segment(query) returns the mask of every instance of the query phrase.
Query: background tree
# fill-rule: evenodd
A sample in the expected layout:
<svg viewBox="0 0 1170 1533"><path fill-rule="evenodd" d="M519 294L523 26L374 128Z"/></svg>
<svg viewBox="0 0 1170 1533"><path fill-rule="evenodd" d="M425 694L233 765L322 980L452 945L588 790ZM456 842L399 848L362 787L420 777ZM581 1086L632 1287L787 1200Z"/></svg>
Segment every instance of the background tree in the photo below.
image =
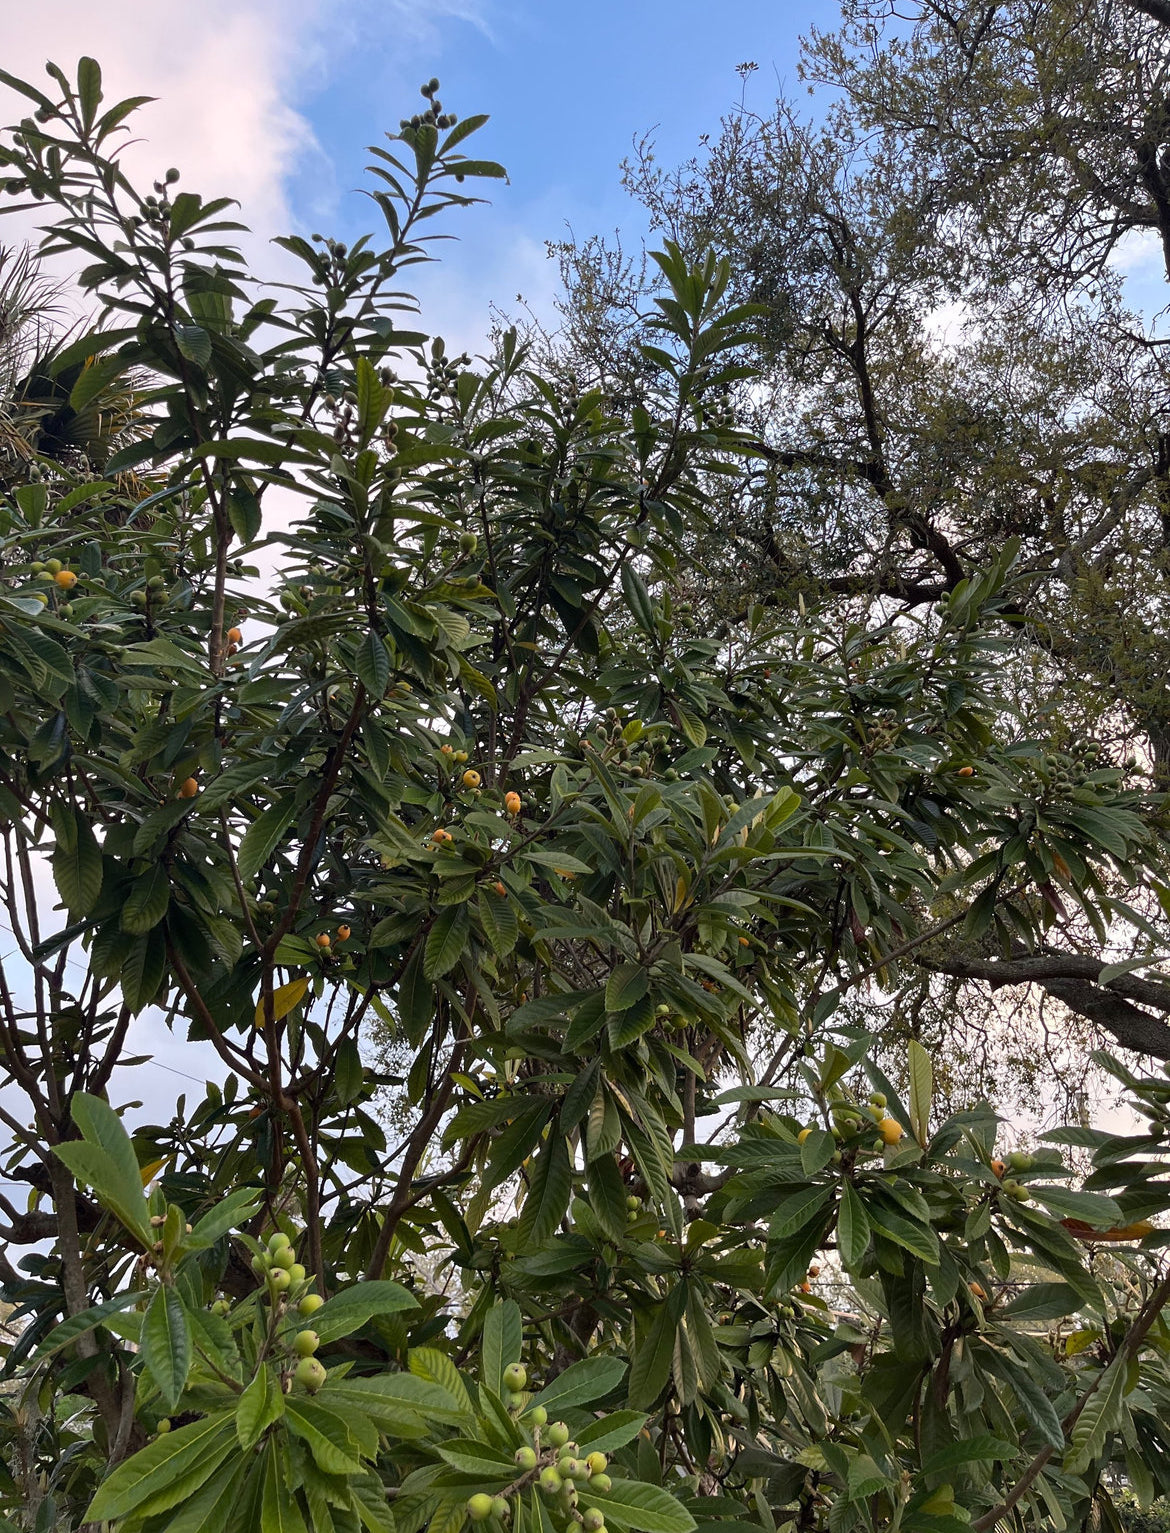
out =
<svg viewBox="0 0 1170 1533"><path fill-rule="evenodd" d="M766 120L742 109L693 163L668 173L646 145L628 171L656 226L689 250L712 246L730 257L740 298L760 305L764 377L740 388L737 411L757 431L762 455L725 499L724 537L705 546L695 597L711 620L733 629L754 601L788 613L796 635L809 609L825 624L921 617L1015 538L1021 554L1003 657L1003 688L1037 749L1035 777L1020 784L1017 829L1046 867L1055 899L1079 880L1062 852L1046 857L1051 813L1090 758L1128 772L1152 834L1160 834L1166 745L1167 396L1163 339L1126 305L1118 264L1145 238L1167 239L1165 98L1170 30L1158 5L1077 3L848 5L841 29L811 34L801 72L817 94L817 117L784 100ZM1165 1056L1159 1033L1170 998L1155 964L1119 975L1109 960L1156 959L1166 950L1164 893L1144 882L1111 887L1135 909L1093 930L1059 915L1037 951L1022 939L922 947L919 971L894 1005L899 1030L949 1038L963 1072L1003 1047L1001 986L1027 985L1019 1011L1033 1042L1013 1059L1050 1078L1052 1032L1077 1042L1065 1059L1080 1080L1084 1041L1103 1036ZM638 346L644 285L637 265L596 241L562 250L570 291L563 365L622 396L639 397L646 365ZM954 1029L955 1006L978 1025Z"/></svg>

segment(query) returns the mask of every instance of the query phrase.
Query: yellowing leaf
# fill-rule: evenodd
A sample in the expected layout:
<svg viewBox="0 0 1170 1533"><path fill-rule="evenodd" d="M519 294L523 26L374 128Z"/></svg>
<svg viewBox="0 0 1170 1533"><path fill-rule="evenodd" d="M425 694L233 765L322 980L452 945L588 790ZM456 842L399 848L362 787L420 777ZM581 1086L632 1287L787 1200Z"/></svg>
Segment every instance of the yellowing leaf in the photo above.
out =
<svg viewBox="0 0 1170 1533"><path fill-rule="evenodd" d="M142 1167L140 1172L142 1184L144 1189L165 1166L168 1158L163 1158L152 1162Z"/></svg>
<svg viewBox="0 0 1170 1533"><path fill-rule="evenodd" d="M1100 1339L1100 1331L1096 1328L1076 1330L1067 1337L1065 1345L1066 1356L1075 1356L1087 1350Z"/></svg>
<svg viewBox="0 0 1170 1533"><path fill-rule="evenodd" d="M278 987L272 994L272 1016L274 1021L279 1021L289 1013L303 998L308 988L309 982L308 977L302 977ZM255 1018L256 1026L261 1027L266 1021L264 997L256 1005Z"/></svg>

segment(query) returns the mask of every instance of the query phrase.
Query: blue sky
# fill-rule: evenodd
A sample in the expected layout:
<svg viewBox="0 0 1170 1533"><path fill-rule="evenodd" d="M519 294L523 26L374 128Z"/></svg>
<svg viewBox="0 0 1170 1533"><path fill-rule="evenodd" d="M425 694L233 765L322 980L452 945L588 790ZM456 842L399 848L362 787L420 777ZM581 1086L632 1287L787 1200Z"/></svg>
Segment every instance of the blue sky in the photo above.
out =
<svg viewBox="0 0 1170 1533"><path fill-rule="evenodd" d="M620 228L636 237L642 228L641 214L620 186L620 164L638 137L652 131L665 165L687 158L741 96L736 64L752 59L760 66L747 84L748 102L766 111L781 83L795 88L799 35L810 22L832 23L838 10L831 0L796 0L788 5L742 0L717 14L696 0L601 0L587 7L550 0L487 0L404 41L391 15L382 26L368 18L359 37L330 51L317 76L306 78L296 105L313 130L316 147L304 156L287 184L290 209L299 222L350 238L370 225L371 207L347 192L361 183L365 147L421 104L416 86L432 72L441 78L443 104L463 115L484 110L492 117L468 151L503 162L509 173L509 185L483 183L494 205L452 217L446 225L460 240L444 249L444 272L428 275L427 285L446 309L454 301L464 324L490 298L510 306L519 292L543 310L555 279L542 245L572 227L580 236Z"/></svg>

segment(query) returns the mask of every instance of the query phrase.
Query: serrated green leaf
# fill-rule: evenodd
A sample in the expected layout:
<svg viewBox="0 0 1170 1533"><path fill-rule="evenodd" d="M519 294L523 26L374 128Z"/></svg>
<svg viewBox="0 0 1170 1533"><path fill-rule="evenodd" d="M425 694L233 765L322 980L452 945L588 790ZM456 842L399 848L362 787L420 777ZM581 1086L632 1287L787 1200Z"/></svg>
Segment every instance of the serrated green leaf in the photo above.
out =
<svg viewBox="0 0 1170 1533"><path fill-rule="evenodd" d="M75 919L88 915L96 904L101 890L103 870L101 852L88 819L72 806L54 806L52 817L57 839L52 859L54 879L61 898L70 916Z"/></svg>
<svg viewBox="0 0 1170 1533"><path fill-rule="evenodd" d="M356 1475L362 1472L362 1461L354 1453L344 1426L334 1414L317 1406L316 1402L297 1395L285 1396L284 1409L284 1421L289 1431L306 1443L318 1468L330 1475Z"/></svg>
<svg viewBox="0 0 1170 1533"><path fill-rule="evenodd" d="M55 1152L79 1180L88 1184L131 1230L149 1246L153 1239L148 1219L140 1169L131 1141L119 1117L103 1099L80 1091L73 1097L72 1110L74 1122L84 1136L83 1141L67 1141L55 1147Z"/></svg>
<svg viewBox="0 0 1170 1533"><path fill-rule="evenodd" d="M846 1181L843 1186L838 1216L838 1243L842 1260L847 1270L854 1271L862 1264L870 1239L870 1223L861 1199L850 1183Z"/></svg>
<svg viewBox="0 0 1170 1533"><path fill-rule="evenodd" d="M138 936L147 933L163 918L170 902L170 878L165 866L158 863L135 878L121 911L122 929Z"/></svg>
<svg viewBox="0 0 1170 1533"><path fill-rule="evenodd" d="M351 1334L375 1317L418 1308L419 1301L408 1289L390 1279L358 1283L335 1294L313 1316L313 1328L325 1344Z"/></svg>
<svg viewBox="0 0 1170 1533"><path fill-rule="evenodd" d="M653 605L648 591L640 576L628 560L622 563L620 573L621 583L628 607L637 625L647 636L654 637L656 632Z"/></svg>
<svg viewBox="0 0 1170 1533"><path fill-rule="evenodd" d="M224 1533L237 1510L242 1483L250 1468L246 1462L228 1461L207 1482L166 1521L166 1533Z"/></svg>
<svg viewBox="0 0 1170 1533"><path fill-rule="evenodd" d="M261 1363L252 1379L241 1394L236 1404L235 1427L238 1440L242 1449L249 1450L260 1440L267 1428L280 1419L284 1412L284 1395L267 1365Z"/></svg>
<svg viewBox="0 0 1170 1533"><path fill-rule="evenodd" d="M174 1288L164 1284L158 1288L146 1310L141 1331L140 1343L144 1364L155 1384L165 1407L169 1412L175 1409L185 1386L192 1356L191 1337L180 1297Z"/></svg>
<svg viewBox="0 0 1170 1533"><path fill-rule="evenodd" d="M237 865L241 879L247 882L268 862L296 813L296 802L291 796L264 810L249 827L242 840L237 855Z"/></svg>
<svg viewBox="0 0 1170 1533"><path fill-rule="evenodd" d="M658 1399L670 1379L674 1360L675 1334L680 1324L685 1304L685 1290L680 1283L671 1292L667 1299L657 1306L647 1325L635 1331L636 1344L631 1362L628 1395L631 1407L650 1409Z"/></svg>
<svg viewBox="0 0 1170 1533"><path fill-rule="evenodd" d="M476 897L482 927L494 952L500 957L506 957L515 947L519 934L519 926L517 914L507 896L492 890L481 889Z"/></svg>
<svg viewBox="0 0 1170 1533"><path fill-rule="evenodd" d="M827 1188L813 1185L802 1188L782 1200L772 1213L769 1223L769 1238L777 1242L791 1237L806 1226L815 1222L824 1223L823 1216L831 1195Z"/></svg>
<svg viewBox="0 0 1170 1533"><path fill-rule="evenodd" d="M577 1431L576 1438L582 1455L596 1451L611 1454L637 1437L648 1418L642 1411L618 1410L609 1413Z"/></svg>
<svg viewBox="0 0 1170 1533"><path fill-rule="evenodd" d="M465 903L442 908L436 917L426 940L423 964L423 973L426 979L432 981L447 973L458 961L465 947L470 931L470 911Z"/></svg>
<svg viewBox="0 0 1170 1533"><path fill-rule="evenodd" d="M494 1304L485 1317L481 1337L481 1380L493 1393L502 1398L504 1394L504 1371L509 1365L520 1362L523 1345L523 1325L520 1307L512 1300L505 1300Z"/></svg>
<svg viewBox="0 0 1170 1533"><path fill-rule="evenodd" d="M206 367L211 358L211 336L199 325L176 325L174 331L175 343L184 358L201 368Z"/></svg>
<svg viewBox="0 0 1170 1533"><path fill-rule="evenodd" d="M1096 1228L1103 1229L1124 1226L1126 1219L1116 1201L1102 1194L1035 1182L1028 1185L1028 1192L1052 1214L1058 1218L1067 1218L1080 1220Z"/></svg>
<svg viewBox="0 0 1170 1533"><path fill-rule="evenodd" d="M125 955L119 976L123 998L132 1014L136 1015L156 998L163 984L166 973L166 943L164 926L160 924L155 926L145 935L136 938Z"/></svg>
<svg viewBox="0 0 1170 1533"><path fill-rule="evenodd" d="M1126 1378L1126 1354L1122 1352L1112 1360L1086 1402L1072 1429L1069 1445L1062 1466L1066 1473L1083 1475L1104 1448L1106 1436L1115 1426Z"/></svg>
<svg viewBox="0 0 1170 1533"><path fill-rule="evenodd" d="M84 1516L90 1521L111 1520L129 1515L135 1509L156 1502L159 1496L176 1495L172 1506L199 1488L213 1473L235 1444L234 1411L221 1411L160 1436L114 1469L99 1487ZM191 1476L198 1475L197 1484L189 1484Z"/></svg>
<svg viewBox="0 0 1170 1533"><path fill-rule="evenodd" d="M916 1040L911 1040L909 1044L910 1117L913 1132L919 1144L925 1147L929 1137L929 1121L933 1090L933 1073L930 1057L926 1049Z"/></svg>
<svg viewBox="0 0 1170 1533"><path fill-rule="evenodd" d="M295 1490L291 1480L285 1445L275 1433L265 1447L260 1525L258 1533L307 1533L305 1522L295 1498Z"/></svg>
<svg viewBox="0 0 1170 1533"><path fill-rule="evenodd" d="M384 696L391 672L391 663L386 644L381 635L371 630L362 641L355 654L354 667L359 679L372 699L381 700Z"/></svg>
<svg viewBox="0 0 1170 1533"><path fill-rule="evenodd" d="M50 1331L33 1355L33 1361L37 1361L63 1349L80 1336L98 1327L106 1317L121 1313L146 1296L146 1290L130 1290L89 1308L61 1322Z"/></svg>
<svg viewBox="0 0 1170 1533"><path fill-rule="evenodd" d="M608 1012L617 1013L627 1010L646 995L649 987L649 975L641 964L628 961L617 965L611 973L606 984L605 1007Z"/></svg>
<svg viewBox="0 0 1170 1533"><path fill-rule="evenodd" d="M420 1379L439 1386L462 1412L471 1413L471 1400L457 1368L451 1358L436 1348L426 1347L411 1348L408 1357L408 1365L411 1373Z"/></svg>
<svg viewBox="0 0 1170 1533"><path fill-rule="evenodd" d="M552 1418L566 1409L591 1405L603 1399L618 1387L626 1372L626 1364L621 1358L600 1355L581 1360L572 1364L551 1381L532 1399L531 1406L543 1406Z"/></svg>
<svg viewBox="0 0 1170 1533"><path fill-rule="evenodd" d="M572 1186L572 1166L565 1137L554 1122L533 1168L530 1183L518 1225L518 1235L525 1246L539 1245L553 1230L567 1209Z"/></svg>
<svg viewBox="0 0 1170 1533"><path fill-rule="evenodd" d="M634 1530L638 1533L692 1533L697 1524L689 1511L664 1488L635 1480L613 1479L610 1490L601 1495L585 1487L580 1493L580 1505L586 1509L593 1507L604 1513L606 1527Z"/></svg>

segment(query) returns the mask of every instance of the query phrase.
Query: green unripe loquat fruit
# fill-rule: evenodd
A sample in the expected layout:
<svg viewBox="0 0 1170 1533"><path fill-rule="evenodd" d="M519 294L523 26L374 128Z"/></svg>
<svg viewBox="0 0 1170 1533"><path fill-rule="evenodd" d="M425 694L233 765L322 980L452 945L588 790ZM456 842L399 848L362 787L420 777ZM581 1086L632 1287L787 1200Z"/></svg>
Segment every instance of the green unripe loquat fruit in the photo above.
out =
<svg viewBox="0 0 1170 1533"><path fill-rule="evenodd" d="M314 1395L327 1380L327 1370L316 1357L301 1357L296 1367L294 1374L295 1382L309 1393Z"/></svg>
<svg viewBox="0 0 1170 1533"><path fill-rule="evenodd" d="M507 1366L504 1371L503 1378L504 1387L514 1392L522 1392L527 1386L527 1372L523 1365L516 1362Z"/></svg>
<svg viewBox="0 0 1170 1533"><path fill-rule="evenodd" d="M321 1295L314 1293L309 1293L302 1298L298 1305L299 1313L303 1316L307 1317L317 1312L325 1302Z"/></svg>
<svg viewBox="0 0 1170 1533"><path fill-rule="evenodd" d="M293 1349L298 1356L302 1358L313 1356L317 1350L320 1343L318 1334L314 1331L306 1329L298 1332L293 1341Z"/></svg>
<svg viewBox="0 0 1170 1533"><path fill-rule="evenodd" d="M485 1521L492 1513L492 1497L482 1492L471 1495L467 1503L467 1513L470 1520L477 1522Z"/></svg>

